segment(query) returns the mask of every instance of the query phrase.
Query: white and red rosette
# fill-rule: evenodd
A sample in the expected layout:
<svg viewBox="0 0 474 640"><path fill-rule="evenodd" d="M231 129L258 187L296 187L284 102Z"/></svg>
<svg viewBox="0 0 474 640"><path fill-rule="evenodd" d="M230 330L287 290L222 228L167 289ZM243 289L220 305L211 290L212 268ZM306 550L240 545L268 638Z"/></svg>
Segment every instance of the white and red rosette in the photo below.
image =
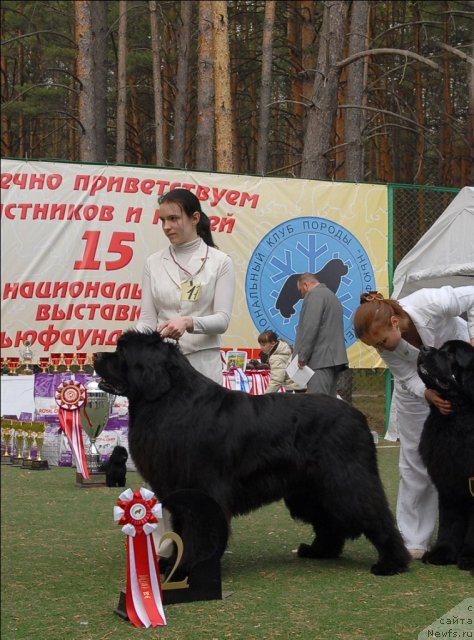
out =
<svg viewBox="0 0 474 640"><path fill-rule="evenodd" d="M167 624L163 607L161 586L157 558L152 533L157 527L159 518L162 518L162 506L151 491L143 487L139 490L128 489L121 494L114 509L114 519L122 528L122 532L126 534L127 560L126 608L128 619L137 627L163 626Z"/></svg>
<svg viewBox="0 0 474 640"><path fill-rule="evenodd" d="M55 400L59 407L59 421L61 428L68 439L70 447L74 453L78 470L86 480L90 479L86 462L81 423L80 416L80 408L85 403L87 393L83 384L72 379L68 379L60 383L55 392Z"/></svg>

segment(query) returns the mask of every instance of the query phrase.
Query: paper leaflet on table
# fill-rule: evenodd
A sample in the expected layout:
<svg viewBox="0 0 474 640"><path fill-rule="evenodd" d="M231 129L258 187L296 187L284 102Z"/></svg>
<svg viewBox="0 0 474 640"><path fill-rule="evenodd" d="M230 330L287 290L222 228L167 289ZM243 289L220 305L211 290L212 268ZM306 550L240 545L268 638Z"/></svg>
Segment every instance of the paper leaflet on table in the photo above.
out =
<svg viewBox="0 0 474 640"><path fill-rule="evenodd" d="M306 387L307 383L313 375L314 371L306 365L302 368L298 368L298 356L296 355L291 362L287 368L286 371L291 379L297 384L303 387Z"/></svg>

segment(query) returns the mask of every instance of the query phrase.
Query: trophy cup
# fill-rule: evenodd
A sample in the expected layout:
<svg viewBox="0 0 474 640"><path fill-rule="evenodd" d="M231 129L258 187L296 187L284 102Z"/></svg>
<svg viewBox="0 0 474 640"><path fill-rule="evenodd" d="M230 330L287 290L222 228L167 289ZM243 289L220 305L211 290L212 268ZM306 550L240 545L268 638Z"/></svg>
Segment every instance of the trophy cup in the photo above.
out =
<svg viewBox="0 0 474 640"><path fill-rule="evenodd" d="M12 451L12 464L16 466L22 466L23 462L23 456L24 444L26 433L21 429L22 423L20 422L14 422L15 428L15 438L16 452L16 456L14 456Z"/></svg>
<svg viewBox="0 0 474 640"><path fill-rule="evenodd" d="M100 465L100 455L96 446L96 440L104 428L111 411L115 397L99 389L97 378L94 373L94 378L85 385L86 391L86 401L83 407L84 415L82 422L83 427L89 438L90 442L89 452L86 455L86 461L90 477L89 481L85 480L80 473L76 473L76 483L80 486L103 485L105 482L105 473L99 471Z"/></svg>
<svg viewBox="0 0 474 640"><path fill-rule="evenodd" d="M87 357L87 353L76 353L75 356L76 363L79 365L78 373L84 373L85 371L84 367L86 363Z"/></svg>
<svg viewBox="0 0 474 640"><path fill-rule="evenodd" d="M61 353L51 353L50 356L51 363L53 366L53 373L57 373L58 372L58 368L61 363L62 356Z"/></svg>
<svg viewBox="0 0 474 640"><path fill-rule="evenodd" d="M74 353L63 353L63 357L64 363L66 367L66 373L71 373L71 367L73 363L74 357Z"/></svg>
<svg viewBox="0 0 474 640"><path fill-rule="evenodd" d="M35 440L36 448L36 459L31 460L31 470L48 470L49 468L48 461L42 459L41 454L42 445L44 438L44 434L46 423L39 421L32 422L33 434Z"/></svg>
<svg viewBox="0 0 474 640"><path fill-rule="evenodd" d="M0 357L0 361L1 373L3 374L4 369L8 368L8 358L3 356Z"/></svg>
<svg viewBox="0 0 474 640"><path fill-rule="evenodd" d="M49 356L43 356L39 358L38 364L41 370L41 373L48 373L50 362Z"/></svg>
<svg viewBox="0 0 474 640"><path fill-rule="evenodd" d="M24 348L20 350L20 355L22 360L22 364L25 365L25 369L23 370L23 374L30 375L34 373L33 369L31 367L33 359L33 352L30 347L30 341L26 340L24 344Z"/></svg>
<svg viewBox="0 0 474 640"><path fill-rule="evenodd" d="M9 357L8 359L8 363L9 371L8 375L14 376L18 375L18 373L17 369L19 368L20 364L20 358L18 357Z"/></svg>
<svg viewBox="0 0 474 640"><path fill-rule="evenodd" d="M4 446L4 450L3 454L1 458L1 464L11 464L11 456L13 453L13 430L11 426L12 424L11 420L8 420L2 417L1 422L1 438L2 446Z"/></svg>
<svg viewBox="0 0 474 640"><path fill-rule="evenodd" d="M26 454L23 458L21 467L25 468L31 468L33 459L31 452L34 440L33 426L31 422L21 422L22 428L25 435L26 447Z"/></svg>

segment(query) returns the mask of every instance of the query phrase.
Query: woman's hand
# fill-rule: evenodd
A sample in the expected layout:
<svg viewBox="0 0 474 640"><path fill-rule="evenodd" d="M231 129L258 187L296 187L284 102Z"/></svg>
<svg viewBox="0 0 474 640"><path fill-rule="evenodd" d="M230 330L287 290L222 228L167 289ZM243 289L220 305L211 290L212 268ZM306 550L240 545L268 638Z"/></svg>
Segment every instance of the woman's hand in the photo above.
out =
<svg viewBox="0 0 474 640"><path fill-rule="evenodd" d="M193 331L193 324L192 317L185 316L183 317L177 317L170 320L164 322L159 325L158 330L162 337L166 337L174 339L179 340L186 331L191 332Z"/></svg>
<svg viewBox="0 0 474 640"><path fill-rule="evenodd" d="M432 389L426 389L424 395L427 402L434 405L442 415L448 415L451 413L452 409L451 403L440 396L438 392Z"/></svg>

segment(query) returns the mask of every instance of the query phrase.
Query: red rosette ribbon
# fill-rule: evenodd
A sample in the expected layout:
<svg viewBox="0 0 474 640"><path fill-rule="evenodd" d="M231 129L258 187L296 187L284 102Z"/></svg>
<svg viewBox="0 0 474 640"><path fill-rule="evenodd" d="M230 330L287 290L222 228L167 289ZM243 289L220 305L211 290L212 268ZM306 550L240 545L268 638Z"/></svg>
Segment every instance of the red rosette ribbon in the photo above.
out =
<svg viewBox="0 0 474 640"><path fill-rule="evenodd" d="M162 600L162 591L156 551L151 533L157 528L159 518L162 518L162 506L157 500L152 492L142 487L139 491L128 489L121 494L114 509L114 519L122 528L122 532L126 534L127 562L126 608L128 619L137 627L163 626L167 625Z"/></svg>
<svg viewBox="0 0 474 640"><path fill-rule="evenodd" d="M55 400L59 407L59 422L62 430L65 434L76 459L77 468L84 478L88 480L90 479L89 473L87 468L80 416L80 408L85 402L87 393L84 385L71 379L62 382L57 388L55 394Z"/></svg>

